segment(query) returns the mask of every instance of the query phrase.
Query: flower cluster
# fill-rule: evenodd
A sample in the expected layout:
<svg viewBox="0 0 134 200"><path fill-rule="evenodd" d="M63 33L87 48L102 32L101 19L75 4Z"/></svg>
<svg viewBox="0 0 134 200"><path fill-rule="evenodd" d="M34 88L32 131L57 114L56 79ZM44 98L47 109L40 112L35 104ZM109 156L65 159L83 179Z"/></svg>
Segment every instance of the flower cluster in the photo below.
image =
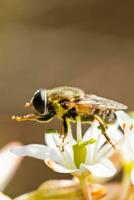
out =
<svg viewBox="0 0 134 200"><path fill-rule="evenodd" d="M69 173L78 178L84 193L85 199L90 200L92 199L91 192L89 194L89 184L87 187L87 182L95 180L104 180L108 179L116 174L116 169L114 164L111 159L111 157L118 149L122 153L124 170L127 175L132 184L134 184L134 147L133 143L134 139L134 121L129 115L121 111L116 112L117 117L117 121L114 125L109 125L107 129L107 133L116 148L116 150L107 142L99 127L99 122L95 121L91 124L85 133L82 132L81 121L77 120L76 131L76 140L74 137L72 131L71 126L69 126L68 132L63 145L62 140L63 140L60 133L45 133L45 145L36 144L32 144L18 147L12 149L13 153L20 156L28 156L43 160L47 166L56 172L61 173ZM125 183L123 187L126 187L126 178ZM131 184L129 180L129 185Z"/></svg>
<svg viewBox="0 0 134 200"><path fill-rule="evenodd" d="M98 122L95 121L91 126L85 133L82 137L81 126L80 120L77 123L77 140L73 139L72 131L70 127L69 128L68 134L64 142L64 150L60 149L61 141L60 134L55 133L49 134L51 133L45 133L45 139L46 145L32 144L24 146L18 147L11 151L17 155L34 157L45 161L46 165L50 167L53 170L60 173L70 173L76 176L80 176L85 173L88 173L94 176L101 178L107 178L112 176L117 172L112 162L108 159L114 152L113 148L108 142L107 144L105 138L102 134L101 131L98 127ZM115 140L115 136L114 141L117 147L122 141L122 139ZM110 132L110 127L107 132Z"/></svg>

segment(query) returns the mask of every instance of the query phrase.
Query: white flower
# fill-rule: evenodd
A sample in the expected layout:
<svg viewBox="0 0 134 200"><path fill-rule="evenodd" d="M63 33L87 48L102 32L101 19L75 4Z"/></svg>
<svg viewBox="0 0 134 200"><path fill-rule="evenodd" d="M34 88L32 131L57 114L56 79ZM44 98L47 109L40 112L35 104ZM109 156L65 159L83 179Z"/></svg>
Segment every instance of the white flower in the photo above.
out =
<svg viewBox="0 0 134 200"><path fill-rule="evenodd" d="M68 135L65 140L64 147L64 152L59 147L61 142L58 134L45 134L46 145L33 144L19 147L12 149L12 152L17 155L24 156L29 156L40 159L45 161L46 165L56 172L63 173L70 173L77 176L81 176L83 173L87 173L91 174L96 177L101 178L107 178L112 176L117 172L112 162L108 158L114 153L114 149L111 145L106 143L105 137L102 134L98 127L99 125L97 121L93 122L90 128L86 132L82 138L81 129L81 124L80 120L77 124L77 141L73 138L71 128L69 127ZM111 132L116 135L117 125L114 125L109 127L107 131L110 136L109 132ZM117 146L123 140L116 137L112 138L112 133L111 137L113 143Z"/></svg>
<svg viewBox="0 0 134 200"><path fill-rule="evenodd" d="M124 161L129 164L128 165L128 166L130 169L127 170L130 170L131 169L130 174L131 181L134 185L134 119L133 119L126 113L122 111L118 111L117 113L118 119L118 121L124 133L125 139L125 141L123 146L122 151L124 157Z"/></svg>
<svg viewBox="0 0 134 200"><path fill-rule="evenodd" d="M22 159L17 157L10 152L11 147L15 147L21 144L17 142L13 142L11 143L10 143L0 150L0 191L3 191L9 182L16 170L20 163L20 162ZM0 193L0 199L2 199L2 193ZM4 198L4 195L3 196Z"/></svg>

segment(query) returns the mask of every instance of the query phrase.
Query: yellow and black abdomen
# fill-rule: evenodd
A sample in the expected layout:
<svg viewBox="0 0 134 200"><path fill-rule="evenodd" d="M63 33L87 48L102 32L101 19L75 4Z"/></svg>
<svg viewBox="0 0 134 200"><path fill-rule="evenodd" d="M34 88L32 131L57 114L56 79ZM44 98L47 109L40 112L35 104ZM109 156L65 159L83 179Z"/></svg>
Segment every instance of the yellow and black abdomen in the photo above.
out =
<svg viewBox="0 0 134 200"><path fill-rule="evenodd" d="M94 113L95 109L93 107L86 104L82 105L84 104L77 104L76 107L77 112L79 117L80 117L81 121L81 122L86 123L93 121L94 117Z"/></svg>

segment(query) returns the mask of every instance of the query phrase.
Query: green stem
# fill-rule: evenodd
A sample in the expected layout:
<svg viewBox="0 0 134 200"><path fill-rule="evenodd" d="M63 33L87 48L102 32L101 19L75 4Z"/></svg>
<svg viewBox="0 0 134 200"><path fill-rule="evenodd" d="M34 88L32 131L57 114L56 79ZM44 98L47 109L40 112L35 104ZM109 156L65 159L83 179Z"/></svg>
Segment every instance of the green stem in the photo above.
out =
<svg viewBox="0 0 134 200"><path fill-rule="evenodd" d="M88 177L87 176L83 176L79 178L80 184L83 192L84 198L84 200L93 200L91 193L90 187L89 186Z"/></svg>
<svg viewBox="0 0 134 200"><path fill-rule="evenodd" d="M124 175L122 183L122 193L120 199L121 200L126 200L129 192L130 184L130 179L127 173L126 175Z"/></svg>
<svg viewBox="0 0 134 200"><path fill-rule="evenodd" d="M122 187L122 194L121 192L120 200L127 200L127 198L128 196L131 183L130 180L130 170L129 168L128 170L129 166L128 167L126 163L124 166L123 172Z"/></svg>

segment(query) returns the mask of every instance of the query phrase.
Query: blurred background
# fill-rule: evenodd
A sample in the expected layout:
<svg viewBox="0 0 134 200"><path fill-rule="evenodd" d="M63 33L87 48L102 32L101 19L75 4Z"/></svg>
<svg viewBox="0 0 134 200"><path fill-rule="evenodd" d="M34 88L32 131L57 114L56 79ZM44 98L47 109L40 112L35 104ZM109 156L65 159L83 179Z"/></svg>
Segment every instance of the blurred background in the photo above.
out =
<svg viewBox="0 0 134 200"><path fill-rule="evenodd" d="M74 0L70 1L54 0L27 0L0 0L0 145L1 147L8 142L14 140L18 140L25 144L32 143L43 143L44 133L47 128L59 128L61 124L58 120L54 120L49 124L40 124L31 122L19 123L11 120L11 115L22 115L28 112L24 107L24 103L29 100L35 91L39 88L52 88L58 86L73 86L80 87L88 93L93 93L113 99L128 105L130 110L134 109L134 95L133 88L134 66L134 1L104 0L97 1L93 0ZM12 182L7 188L6 193L12 196L15 196L34 189L45 180L52 178L63 178L66 176L57 174L48 169L43 162L32 158L25 158L15 176Z"/></svg>

